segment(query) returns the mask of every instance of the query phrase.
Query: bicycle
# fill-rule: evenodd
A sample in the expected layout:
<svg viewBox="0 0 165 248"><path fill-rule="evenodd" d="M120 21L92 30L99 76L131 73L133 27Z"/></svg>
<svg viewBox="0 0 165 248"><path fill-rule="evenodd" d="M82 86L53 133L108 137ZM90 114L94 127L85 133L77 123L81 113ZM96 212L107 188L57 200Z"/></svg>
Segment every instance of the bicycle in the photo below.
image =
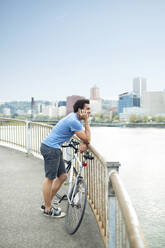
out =
<svg viewBox="0 0 165 248"><path fill-rule="evenodd" d="M75 141L72 139L70 143L68 145L64 145L61 147L66 148L68 147L73 148L73 155L71 159L69 161L65 160L66 166L66 170L69 175L68 177L69 179L69 185L67 194L62 195L58 194L56 194L57 198L60 198L59 203L63 200L67 199L67 205L65 221L65 225L67 233L72 234L74 234L78 229L82 221L85 211L87 199L87 188L85 180L83 178L82 173L83 167L87 166L87 164L86 160L91 160L95 158L90 155L87 151L83 156L83 162L80 161L77 155L79 142ZM78 172L74 165L75 164L75 160L76 160L79 166Z"/></svg>

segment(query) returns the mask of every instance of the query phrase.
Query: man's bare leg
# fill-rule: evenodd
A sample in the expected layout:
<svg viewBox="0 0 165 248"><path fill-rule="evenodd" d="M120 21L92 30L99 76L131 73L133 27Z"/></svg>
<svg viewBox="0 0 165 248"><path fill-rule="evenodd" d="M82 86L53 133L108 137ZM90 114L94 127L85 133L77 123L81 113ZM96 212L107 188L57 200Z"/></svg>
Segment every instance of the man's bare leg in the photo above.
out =
<svg viewBox="0 0 165 248"><path fill-rule="evenodd" d="M51 202L53 198L56 194L64 182L67 178L67 174L65 173L62 174L54 180L53 181L51 191Z"/></svg>
<svg viewBox="0 0 165 248"><path fill-rule="evenodd" d="M45 208L45 212L49 212L51 208L51 203L53 198L56 194L57 192L60 188L63 183L66 179L67 178L67 174L64 173L55 179L53 179L45 178L43 182L43 192Z"/></svg>
<svg viewBox="0 0 165 248"><path fill-rule="evenodd" d="M45 205L45 211L48 212L50 211L51 205L51 191L53 180L54 179L45 178L43 182L43 193Z"/></svg>

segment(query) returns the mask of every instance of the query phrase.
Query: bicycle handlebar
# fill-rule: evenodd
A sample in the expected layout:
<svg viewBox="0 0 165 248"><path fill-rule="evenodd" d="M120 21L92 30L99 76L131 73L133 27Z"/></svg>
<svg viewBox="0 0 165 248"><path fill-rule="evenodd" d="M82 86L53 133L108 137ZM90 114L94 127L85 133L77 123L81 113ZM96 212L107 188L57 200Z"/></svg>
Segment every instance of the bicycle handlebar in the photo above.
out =
<svg viewBox="0 0 165 248"><path fill-rule="evenodd" d="M79 145L80 143L72 139L71 142L73 145Z"/></svg>
<svg viewBox="0 0 165 248"><path fill-rule="evenodd" d="M68 145L62 145L63 148L70 147L74 148L76 151L77 147L74 147L80 144L79 142L75 141L72 139Z"/></svg>
<svg viewBox="0 0 165 248"><path fill-rule="evenodd" d="M75 150L76 154L78 152L78 148L74 146L76 146L80 144L80 143L76 141L75 141L72 139L68 145L62 145L63 148L70 147L71 147ZM87 160L87 159L92 160L94 159L94 157L90 155L88 151L82 156Z"/></svg>

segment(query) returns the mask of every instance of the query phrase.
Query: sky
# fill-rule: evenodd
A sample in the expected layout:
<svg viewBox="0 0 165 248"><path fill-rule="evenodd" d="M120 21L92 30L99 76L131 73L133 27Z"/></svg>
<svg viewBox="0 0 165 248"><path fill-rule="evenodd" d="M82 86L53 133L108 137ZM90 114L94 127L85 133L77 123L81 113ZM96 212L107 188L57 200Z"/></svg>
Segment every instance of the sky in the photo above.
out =
<svg viewBox="0 0 165 248"><path fill-rule="evenodd" d="M65 100L67 96L78 95L90 97L90 88L96 85L100 88L100 97L106 99L117 99L118 95L127 91L132 91L132 81L134 77L143 77L147 79L147 89L150 91L160 91L165 90L165 0L159 0L64 0L0 0L0 101L30 101L32 96L37 100Z"/></svg>

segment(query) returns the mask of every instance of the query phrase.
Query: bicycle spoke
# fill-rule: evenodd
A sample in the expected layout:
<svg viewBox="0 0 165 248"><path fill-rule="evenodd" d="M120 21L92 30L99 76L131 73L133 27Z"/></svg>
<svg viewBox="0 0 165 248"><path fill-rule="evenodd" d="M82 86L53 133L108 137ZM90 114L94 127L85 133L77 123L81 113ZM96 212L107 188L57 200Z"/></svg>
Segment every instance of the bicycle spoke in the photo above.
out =
<svg viewBox="0 0 165 248"><path fill-rule="evenodd" d="M76 232L82 220L84 213L86 205L87 196L86 185L84 180L82 179L80 179L77 184L75 192L76 192L74 197L73 200L72 204L68 204L67 211L66 222L66 226L68 233L72 234ZM73 187L71 192L73 192Z"/></svg>

